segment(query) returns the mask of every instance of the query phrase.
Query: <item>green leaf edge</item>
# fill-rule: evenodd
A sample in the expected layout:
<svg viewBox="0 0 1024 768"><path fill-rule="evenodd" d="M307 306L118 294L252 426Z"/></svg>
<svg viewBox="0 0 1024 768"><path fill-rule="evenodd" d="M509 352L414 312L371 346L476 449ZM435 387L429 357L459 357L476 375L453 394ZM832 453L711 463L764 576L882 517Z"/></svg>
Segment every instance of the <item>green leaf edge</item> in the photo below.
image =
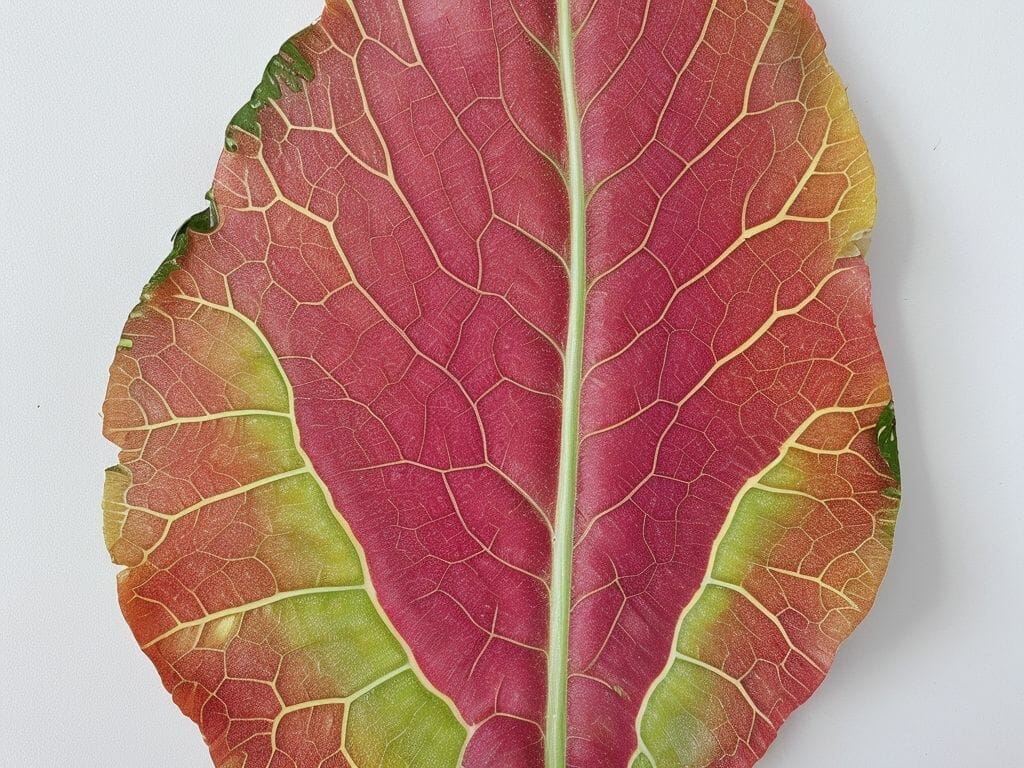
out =
<svg viewBox="0 0 1024 768"><path fill-rule="evenodd" d="M295 43L297 36L290 38L270 60L265 69L261 82L254 90L249 100L232 118L226 130L225 147L229 152L236 152L239 146L231 134L235 128L258 138L261 134L258 115L267 104L282 97L281 80L294 94L302 91L305 83L312 82L316 72Z"/></svg>
<svg viewBox="0 0 1024 768"><path fill-rule="evenodd" d="M271 102L280 99L282 94L281 81L294 93L302 92L305 83L312 82L315 77L315 70L296 44L296 39L307 31L305 30L290 38L281 46L280 51L272 57L266 67L261 81L254 90L249 100L231 119L225 132L225 147L228 152L236 152L239 146L232 133L235 128L258 138L261 134L258 115ZM207 208L192 215L174 232L171 250L145 285L140 298L142 302L148 301L156 290L179 266L180 259L188 247L190 231L200 234L212 234L221 222L212 188L204 197L209 203ZM119 343L118 348L130 348L131 341L123 338Z"/></svg>
<svg viewBox="0 0 1024 768"><path fill-rule="evenodd" d="M881 413L876 426L875 435L879 451L896 485L883 490L882 495L897 500L901 498L901 477L898 442L894 401L890 400Z"/></svg>

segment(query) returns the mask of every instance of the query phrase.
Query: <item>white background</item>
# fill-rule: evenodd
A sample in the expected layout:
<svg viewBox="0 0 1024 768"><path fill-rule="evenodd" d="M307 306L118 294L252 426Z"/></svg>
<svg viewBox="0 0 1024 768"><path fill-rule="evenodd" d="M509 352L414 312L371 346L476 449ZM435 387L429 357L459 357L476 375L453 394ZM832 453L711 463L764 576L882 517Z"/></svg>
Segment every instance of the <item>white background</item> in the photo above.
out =
<svg viewBox="0 0 1024 768"><path fill-rule="evenodd" d="M288 36L318 16L321 0L242 0L30 2L0 1L0 560L0 764L14 767L207 768L210 762L195 727L179 715L118 614L113 567L103 548L99 507L103 468L115 462L115 450L100 437L100 406L113 347L141 286L168 250L171 231L204 202L227 120L255 85L266 60ZM786 724L765 768L987 768L1020 765L1024 736L1023 512L1021 508L1024 251L1022 10L1018 0L816 0L834 64L846 80L877 166L882 207L871 252L877 317L897 396L905 496L892 566L875 610L842 651L833 672L814 699Z"/></svg>

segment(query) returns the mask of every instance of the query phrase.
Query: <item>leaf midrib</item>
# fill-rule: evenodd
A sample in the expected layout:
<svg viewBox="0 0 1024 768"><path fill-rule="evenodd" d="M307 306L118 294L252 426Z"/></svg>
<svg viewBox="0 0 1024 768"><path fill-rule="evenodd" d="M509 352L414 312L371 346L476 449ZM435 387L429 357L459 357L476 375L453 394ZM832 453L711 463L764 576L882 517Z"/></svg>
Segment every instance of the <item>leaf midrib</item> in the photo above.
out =
<svg viewBox="0 0 1024 768"><path fill-rule="evenodd" d="M566 759L569 631L573 546L579 452L579 424L586 294L586 226L582 144L575 78L572 19L569 0L557 0L558 58L567 147L567 179L569 210L569 308L563 380L557 491L553 527L548 666L545 729L545 768L564 768Z"/></svg>

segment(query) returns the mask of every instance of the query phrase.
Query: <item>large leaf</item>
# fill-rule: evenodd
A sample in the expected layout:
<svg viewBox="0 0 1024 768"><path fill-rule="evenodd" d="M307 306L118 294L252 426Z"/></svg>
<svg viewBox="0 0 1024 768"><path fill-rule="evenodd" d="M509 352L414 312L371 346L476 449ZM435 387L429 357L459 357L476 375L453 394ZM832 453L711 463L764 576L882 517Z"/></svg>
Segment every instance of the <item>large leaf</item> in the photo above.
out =
<svg viewBox="0 0 1024 768"><path fill-rule="evenodd" d="M874 216L874 175L842 85L826 60L814 18L802 0L493 0L331 0L321 21L286 44L230 127L207 211L189 220L129 319L112 370L104 428L123 450L105 493L106 533L128 622L183 711L199 723L218 767L293 768L349 766L656 768L751 765L764 753L782 722L821 683L839 645L869 609L888 560L899 493L890 392L871 318L863 245Z"/></svg>

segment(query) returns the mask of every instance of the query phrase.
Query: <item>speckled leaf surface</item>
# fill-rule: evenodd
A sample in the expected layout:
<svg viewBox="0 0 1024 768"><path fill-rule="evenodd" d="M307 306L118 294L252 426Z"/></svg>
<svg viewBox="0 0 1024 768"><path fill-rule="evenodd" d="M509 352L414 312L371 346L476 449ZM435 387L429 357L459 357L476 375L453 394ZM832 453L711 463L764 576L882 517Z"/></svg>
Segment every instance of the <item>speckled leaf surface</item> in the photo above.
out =
<svg viewBox="0 0 1024 768"><path fill-rule="evenodd" d="M453 767L480 768L660 768L750 766L765 752L785 719L822 681L839 646L869 610L888 561L900 489L891 395L872 320L865 246L874 216L874 177L867 151L810 9L800 0L330 0L321 21L286 43L230 126L207 210L188 221L127 322L112 368L104 431L122 450L105 483L105 529L127 621L180 708L199 724L217 766L228 768Z"/></svg>

